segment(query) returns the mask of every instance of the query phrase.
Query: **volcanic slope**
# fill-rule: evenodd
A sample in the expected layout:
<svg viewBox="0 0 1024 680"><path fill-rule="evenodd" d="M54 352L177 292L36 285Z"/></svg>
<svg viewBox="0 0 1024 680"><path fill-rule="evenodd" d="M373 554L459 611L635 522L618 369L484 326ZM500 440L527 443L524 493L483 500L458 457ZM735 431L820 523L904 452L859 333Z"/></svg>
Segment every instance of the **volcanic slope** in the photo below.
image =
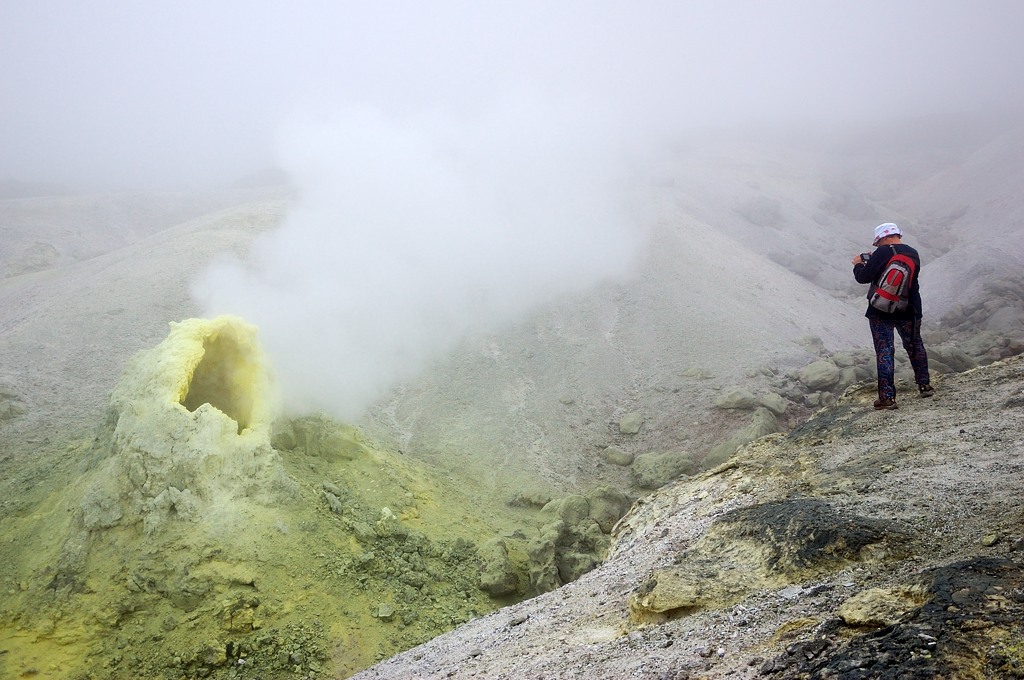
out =
<svg viewBox="0 0 1024 680"><path fill-rule="evenodd" d="M615 529L615 542L608 560L594 571L560 589L494 613L354 676L360 680L450 678L861 678L936 677L1007 678L1024 676L1024 501L1024 358L1017 357L938 380L934 399L906 399L898 411L873 411L874 384L859 385L790 433L771 436L744 447L733 460L711 471L667 486L637 504Z"/></svg>

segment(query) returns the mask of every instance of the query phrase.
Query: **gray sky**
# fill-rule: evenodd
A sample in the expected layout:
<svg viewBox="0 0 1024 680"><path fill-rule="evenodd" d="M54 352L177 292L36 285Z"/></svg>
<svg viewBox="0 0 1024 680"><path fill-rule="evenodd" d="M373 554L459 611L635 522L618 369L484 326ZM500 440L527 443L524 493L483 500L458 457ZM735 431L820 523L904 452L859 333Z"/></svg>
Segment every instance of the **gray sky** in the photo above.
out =
<svg viewBox="0 0 1024 680"><path fill-rule="evenodd" d="M368 105L390 115L415 115L427 109L468 116L519 89L552 99L578 97L618 118L622 129L759 120L888 118L1019 105L1024 87L1024 3L1017 0L849 0L617 2L554 0L403 2L180 0L159 3L130 0L0 0L0 179L144 183L192 183L230 179L272 163L281 123L299 112Z"/></svg>

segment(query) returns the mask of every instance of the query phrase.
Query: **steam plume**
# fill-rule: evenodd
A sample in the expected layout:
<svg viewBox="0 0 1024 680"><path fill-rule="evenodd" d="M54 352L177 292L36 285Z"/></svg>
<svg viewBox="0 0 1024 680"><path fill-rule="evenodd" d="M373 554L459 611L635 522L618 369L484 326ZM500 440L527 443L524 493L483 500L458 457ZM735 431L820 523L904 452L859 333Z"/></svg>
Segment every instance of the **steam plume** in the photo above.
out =
<svg viewBox="0 0 1024 680"><path fill-rule="evenodd" d="M586 107L543 107L535 100L520 96L477 115L461 117L436 113L399 118L368 108L351 108L330 117L296 116L281 135L280 159L299 189L299 198L280 228L258 239L247 261L223 261L210 268L192 289L207 314L234 313L258 325L291 411L321 410L341 418L354 419L375 399L474 332L491 330L543 302L628 272L643 241L643 219L631 202L625 148L610 122Z"/></svg>

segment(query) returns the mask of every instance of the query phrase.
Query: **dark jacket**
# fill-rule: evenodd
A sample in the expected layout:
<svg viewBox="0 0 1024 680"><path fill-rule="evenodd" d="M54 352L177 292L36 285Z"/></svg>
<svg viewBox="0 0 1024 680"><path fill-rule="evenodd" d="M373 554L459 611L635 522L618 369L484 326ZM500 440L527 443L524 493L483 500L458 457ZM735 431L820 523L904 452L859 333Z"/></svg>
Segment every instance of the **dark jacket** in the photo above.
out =
<svg viewBox="0 0 1024 680"><path fill-rule="evenodd" d="M856 264L853 269L854 276L857 282L863 284L873 284L877 280L887 264L893 253L892 248L895 248L897 253L909 256L916 263L916 272L911 284L909 305L903 312L891 313L884 313L869 305L866 312L865 316L869 318L878 318L896 321L922 317L922 303L919 288L920 269L921 265L919 253L913 248L900 242L899 244L879 246L871 255L866 264ZM873 287L869 290L868 298L873 291Z"/></svg>

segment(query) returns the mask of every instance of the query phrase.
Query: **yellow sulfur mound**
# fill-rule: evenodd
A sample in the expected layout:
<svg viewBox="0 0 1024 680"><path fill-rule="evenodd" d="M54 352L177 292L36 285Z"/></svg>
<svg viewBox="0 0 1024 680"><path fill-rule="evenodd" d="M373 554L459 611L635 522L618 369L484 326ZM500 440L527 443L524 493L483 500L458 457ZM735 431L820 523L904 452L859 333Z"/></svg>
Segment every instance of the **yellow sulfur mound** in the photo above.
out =
<svg viewBox="0 0 1024 680"><path fill-rule="evenodd" d="M210 320L194 318L171 324L171 331L160 345L136 359L135 377L144 379L140 387L146 388L146 393L132 396L160 400L166 394L153 386L167 385L166 396L193 413L204 404L208 404L235 421L239 433L248 428L263 429L269 428L276 400L271 397L270 383L263 356L256 339L257 328L239 318L230 316L220 316Z"/></svg>
<svg viewBox="0 0 1024 680"><path fill-rule="evenodd" d="M87 528L93 521L100 526L142 519L148 532L158 529L169 516L196 518L206 506L235 496L259 497L271 492L272 480L280 477L279 458L270 446L270 432L277 404L265 360L257 342L257 328L236 317L222 316L211 319L191 319L171 324L171 331L162 343L135 356L110 399L109 451L115 455L117 487L97 491L86 506ZM115 518L119 508L124 516Z"/></svg>

